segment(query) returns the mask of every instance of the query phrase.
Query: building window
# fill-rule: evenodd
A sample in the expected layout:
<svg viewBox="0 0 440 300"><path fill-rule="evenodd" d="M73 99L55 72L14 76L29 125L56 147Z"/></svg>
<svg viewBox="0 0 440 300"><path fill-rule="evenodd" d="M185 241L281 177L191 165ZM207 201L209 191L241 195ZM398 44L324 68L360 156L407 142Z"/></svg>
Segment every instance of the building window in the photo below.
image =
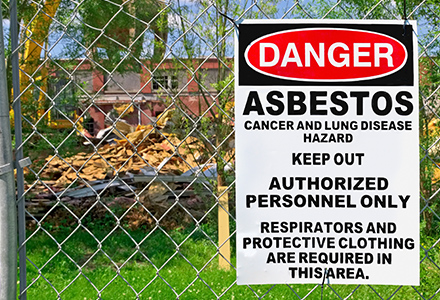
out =
<svg viewBox="0 0 440 300"><path fill-rule="evenodd" d="M153 78L152 85L152 89L155 90L164 89L168 90L177 89L178 87L178 83L177 76L170 76L166 75L164 76L154 76Z"/></svg>
<svg viewBox="0 0 440 300"><path fill-rule="evenodd" d="M51 119L56 120L64 119L69 118L74 120L78 106L78 96L75 92L75 86L70 79L57 78L49 82L49 95L52 100L52 105L54 106L51 110Z"/></svg>

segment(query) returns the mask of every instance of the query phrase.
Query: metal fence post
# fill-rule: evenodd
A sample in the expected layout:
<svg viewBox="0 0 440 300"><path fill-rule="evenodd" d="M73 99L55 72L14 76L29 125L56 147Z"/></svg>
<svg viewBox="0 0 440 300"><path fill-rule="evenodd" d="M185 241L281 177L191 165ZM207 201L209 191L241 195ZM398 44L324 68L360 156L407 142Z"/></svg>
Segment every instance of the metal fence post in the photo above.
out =
<svg viewBox="0 0 440 300"><path fill-rule="evenodd" d="M0 299L16 299L17 263L17 254L16 250L17 244L16 235L17 237L16 208L15 195L14 172L12 157L12 149L9 114L9 103L7 91L7 84L3 38L3 24L2 15L0 9L0 103Z"/></svg>
<svg viewBox="0 0 440 300"><path fill-rule="evenodd" d="M19 295L19 300L26 300L27 298L26 288L27 284L26 278L27 274L26 263L26 246L25 242L26 238L25 219L24 183L24 176L23 169L16 163L23 159L23 152L21 106L21 102L19 97L20 93L20 80L19 57L19 48L18 44L19 38L17 8L17 0L10 0L10 30L12 54L11 55L13 94L14 101L13 105L15 134L15 151L16 173L17 195L16 193L17 203L18 239L19 271L19 280L20 284Z"/></svg>

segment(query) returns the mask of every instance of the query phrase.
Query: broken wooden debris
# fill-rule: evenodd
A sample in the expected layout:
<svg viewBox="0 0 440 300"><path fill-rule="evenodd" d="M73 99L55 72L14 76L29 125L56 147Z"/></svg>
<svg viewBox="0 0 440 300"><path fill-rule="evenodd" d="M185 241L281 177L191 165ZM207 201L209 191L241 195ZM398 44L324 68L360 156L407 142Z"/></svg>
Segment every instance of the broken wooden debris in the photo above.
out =
<svg viewBox="0 0 440 300"><path fill-rule="evenodd" d="M175 176L169 175L171 176L164 175L160 176L148 175L134 175L133 179L135 183L136 182L149 182L154 180L157 181L183 183L190 183L194 181L197 182L208 182L208 180L214 180L218 179L216 177L196 176Z"/></svg>
<svg viewBox="0 0 440 300"><path fill-rule="evenodd" d="M41 179L55 180L57 186L66 186L75 180L80 184L84 181L92 181L112 178L115 176L122 176L128 173L138 174L141 173L141 169L147 167L154 168L158 174L179 175L189 170L198 166L197 156L203 144L195 138L190 136L183 140L178 139L175 135L166 133L160 133L151 125L139 126L132 132L121 127L118 133L125 132L129 132L121 139L117 140L115 144L106 144L100 147L93 152L89 153L79 153L74 156L63 158L58 155L46 157L46 164L40 174Z"/></svg>
<svg viewBox="0 0 440 300"><path fill-rule="evenodd" d="M127 192L136 190L136 187L127 184L120 179L110 182L106 182L89 186L84 186L80 188L70 189L57 193L56 196L61 197L79 198L92 197L99 195L101 191L105 189L116 188L123 191Z"/></svg>

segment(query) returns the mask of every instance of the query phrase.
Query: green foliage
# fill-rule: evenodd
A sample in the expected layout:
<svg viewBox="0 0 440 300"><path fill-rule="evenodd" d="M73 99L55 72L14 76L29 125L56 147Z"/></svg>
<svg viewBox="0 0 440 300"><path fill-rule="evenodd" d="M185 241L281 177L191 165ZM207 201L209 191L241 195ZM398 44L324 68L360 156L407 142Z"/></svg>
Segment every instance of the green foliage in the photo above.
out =
<svg viewBox="0 0 440 300"><path fill-rule="evenodd" d="M423 57L420 62L421 72L423 75L420 85L420 126L419 124L420 132L420 180L422 219L424 226L422 226L424 234L434 236L439 232L440 226L440 220L438 217L440 214L440 199L436 192L440 189L440 181L438 176L436 176L440 167L440 148L438 143L438 139L440 135L440 122L439 118L440 108L438 104L438 100L440 96L437 88L440 84L440 70L437 63L438 58Z"/></svg>
<svg viewBox="0 0 440 300"><path fill-rule="evenodd" d="M83 21L83 25L80 39L83 44L94 49L90 54L91 58L106 70L113 71L116 66L116 71L123 73L129 71L139 72L141 65L139 59L145 56L151 60L158 61L164 56L165 50L165 46L168 36L168 13L162 2L154 0L140 1L142 0L128 1L119 0L111 2L102 0L85 0L80 7L80 11ZM144 53L144 43L153 46L153 53ZM84 50L78 43L79 51ZM147 34L150 39L148 44L147 38Z"/></svg>
<svg viewBox="0 0 440 300"><path fill-rule="evenodd" d="M410 286L389 286L325 285L321 296L321 286L312 284L239 286L235 284L236 272L234 268L226 271L218 269L215 229L203 225L199 228L191 228L187 230L175 230L165 233L158 229L151 231L123 231L118 228L109 235L107 230L93 232L93 237L87 227L67 227L49 234L42 230L33 231L33 237L27 243L28 258L32 263L27 264L28 281L32 283L27 290L28 298L57 299L57 290L63 299L78 299L78 294L83 299L96 299L99 289L102 299L136 299L135 292L140 294L140 299L175 299L177 294L181 294L179 299L213 299L224 292L222 299L260 299L264 294L264 299L291 299L295 293L301 297L331 300L342 299L352 299L375 300L379 297L403 300L410 300L435 297L440 275L438 267L440 260L438 249L431 249L428 260L422 250L421 285L415 289ZM427 249L433 246L432 239L422 239L422 244ZM233 247L231 262L236 267L236 262Z"/></svg>
<svg viewBox="0 0 440 300"><path fill-rule="evenodd" d="M231 175L224 172L225 163L234 163L231 159L225 160L226 154L231 152L233 139L233 108L234 94L233 83L234 77L231 71L234 67L231 59L227 57L228 50L233 48L232 32L233 24L221 14L234 18L243 13L243 6L236 2L228 0L217 0L215 1L197 1L199 11L195 12L186 5L182 5L178 0L175 10L183 17L179 18L180 26L172 32L177 36L182 36L182 46L179 55L185 59L176 60L173 69L180 69L182 61L193 76L193 81L198 85L194 96L198 98L198 109L194 111L189 110L181 99L174 99L174 103L178 106L173 121L173 132L180 132L182 136L193 135L204 144L203 149L198 149L205 158L214 158L217 165L218 177L218 186L225 185L226 177ZM215 74L208 75L209 69L205 69L204 60L199 58L209 54L209 49L216 53L216 65ZM198 20L193 26L194 30L187 31L187 23L183 20L189 20L200 13Z"/></svg>
<svg viewBox="0 0 440 300"><path fill-rule="evenodd" d="M76 84L61 73L54 76L49 76L43 80L38 80L34 82L34 93L32 101L26 101L22 102L23 133L23 139L26 143L24 149L25 155L30 156L35 158L44 154L50 154L57 146L59 151L67 156L75 154L79 144L79 138L73 125L77 120L76 112L81 105L82 91ZM67 120L73 127L69 129L55 129L51 128L50 120L55 121L58 119ZM42 99L37 99L43 95ZM48 87L48 91L44 90Z"/></svg>
<svg viewBox="0 0 440 300"><path fill-rule="evenodd" d="M387 0L383 1L371 0L356 0L341 2L336 5L335 1L329 0L317 0L307 7L307 11L309 11L313 17L319 18L344 19L403 19L407 18L413 20L418 20L419 22L428 21L433 28L439 25L440 18L438 0L430 0L426 1L418 0Z"/></svg>
<svg viewBox="0 0 440 300"><path fill-rule="evenodd" d="M1 3L2 17L3 19L7 19L9 16L9 1L7 0L2 0Z"/></svg>

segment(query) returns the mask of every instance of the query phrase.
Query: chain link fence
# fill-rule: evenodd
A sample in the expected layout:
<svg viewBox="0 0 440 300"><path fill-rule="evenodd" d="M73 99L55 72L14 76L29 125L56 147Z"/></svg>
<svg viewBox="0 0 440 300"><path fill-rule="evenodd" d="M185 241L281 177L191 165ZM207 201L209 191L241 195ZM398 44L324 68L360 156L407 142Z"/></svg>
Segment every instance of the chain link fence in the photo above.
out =
<svg viewBox="0 0 440 300"><path fill-rule="evenodd" d="M54 0L28 1L2 1L7 62L7 80L15 132L15 158L17 165L18 244L19 264L18 299L25 299L285 299L436 299L440 292L440 210L438 194L440 186L439 143L440 33L440 5L436 0L380 1L319 1L141 0ZM421 190L420 201L421 247L420 252L421 286L274 285L236 286L235 265L234 81L233 40L236 24L240 19L303 19L413 19L418 21L420 84L420 140Z"/></svg>

